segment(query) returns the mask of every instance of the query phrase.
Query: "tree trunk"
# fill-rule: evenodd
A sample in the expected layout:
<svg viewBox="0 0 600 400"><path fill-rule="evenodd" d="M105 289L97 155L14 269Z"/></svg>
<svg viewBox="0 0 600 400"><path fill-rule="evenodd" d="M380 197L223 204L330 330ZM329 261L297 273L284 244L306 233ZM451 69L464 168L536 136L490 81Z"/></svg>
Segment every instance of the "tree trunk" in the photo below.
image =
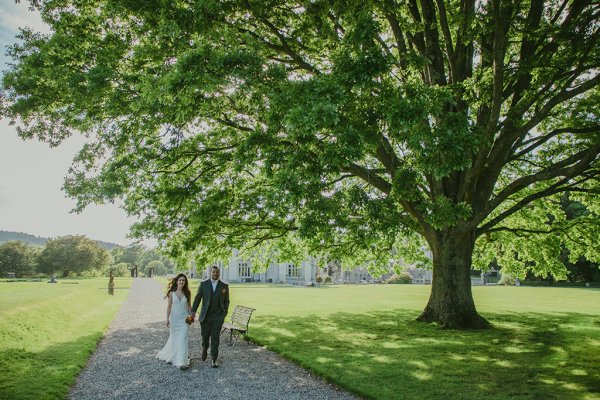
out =
<svg viewBox="0 0 600 400"><path fill-rule="evenodd" d="M465 233L454 230L448 230L441 232L437 232L434 237L429 239L433 255L433 274L431 294L427 306L417 320L424 322L434 322L445 328L458 329L480 329L489 328L490 324L477 313L472 295L470 273L473 249L475 240L472 232Z"/></svg>
<svg viewBox="0 0 600 400"><path fill-rule="evenodd" d="M62 278L67 278L69 274L69 270L65 270L64 272L63 270L63 274Z"/></svg>

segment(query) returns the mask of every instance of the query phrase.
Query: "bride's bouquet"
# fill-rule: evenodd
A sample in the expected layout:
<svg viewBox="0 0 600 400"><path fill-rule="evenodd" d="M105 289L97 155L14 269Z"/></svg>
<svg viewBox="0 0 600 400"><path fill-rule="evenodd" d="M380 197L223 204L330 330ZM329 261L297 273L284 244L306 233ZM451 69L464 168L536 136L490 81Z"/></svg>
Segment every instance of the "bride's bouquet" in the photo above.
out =
<svg viewBox="0 0 600 400"><path fill-rule="evenodd" d="M192 315L188 315L185 320L185 322L189 325L191 325L194 321L194 317Z"/></svg>

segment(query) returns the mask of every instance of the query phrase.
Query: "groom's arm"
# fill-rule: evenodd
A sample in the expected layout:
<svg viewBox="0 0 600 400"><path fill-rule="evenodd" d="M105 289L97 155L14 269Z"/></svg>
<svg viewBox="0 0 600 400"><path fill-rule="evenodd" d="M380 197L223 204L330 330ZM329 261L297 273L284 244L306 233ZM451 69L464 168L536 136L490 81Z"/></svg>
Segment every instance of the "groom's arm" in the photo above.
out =
<svg viewBox="0 0 600 400"><path fill-rule="evenodd" d="M225 291L224 301L225 317L228 313L229 305L230 304L229 291L229 287L227 284L225 287L226 293Z"/></svg>

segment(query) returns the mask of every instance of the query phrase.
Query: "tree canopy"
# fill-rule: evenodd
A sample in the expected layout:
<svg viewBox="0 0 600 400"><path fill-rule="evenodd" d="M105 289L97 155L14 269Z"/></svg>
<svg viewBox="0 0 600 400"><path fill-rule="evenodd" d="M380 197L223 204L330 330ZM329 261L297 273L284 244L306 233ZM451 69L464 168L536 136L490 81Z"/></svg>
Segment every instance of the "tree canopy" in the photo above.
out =
<svg viewBox="0 0 600 400"><path fill-rule="evenodd" d="M144 247L140 245L132 245L125 248L119 249L117 256L115 258L115 262L119 262L126 263L130 266L130 269L134 267L138 266L144 253Z"/></svg>
<svg viewBox="0 0 600 400"><path fill-rule="evenodd" d="M0 276L4 276L8 272L13 272L19 276L33 274L36 269L36 258L37 248L27 245L19 241L7 241L9 242L0 243Z"/></svg>
<svg viewBox="0 0 600 400"><path fill-rule="evenodd" d="M598 156L600 152L598 2L579 0L492 0L488 2L428 0L371 0L359 1L180 0L165 2L118 0L32 0L52 29L50 36L24 29L9 54L15 61L3 78L2 115L21 122L20 134L56 144L79 131L91 139L78 155L65 183L66 192L78 200L78 208L123 198L127 212L144 217L133 229L135 234L156 237L176 254L198 251L200 261L218 257L234 247L266 262L273 256L300 259L308 254L378 267L400 257L409 262L421 256L425 244L433 256L432 296L420 319L451 327L484 327L488 323L475 312L468 273L472 265L486 265L494 256L507 269L522 275L528 269L560 276L565 270L559 259L561 246L568 246L573 257L583 256L598 261ZM557 203L566 192L592 213L568 220Z"/></svg>
<svg viewBox="0 0 600 400"><path fill-rule="evenodd" d="M77 273L93 269L100 269L108 265L110 260L110 253L95 242L83 236L64 236L48 240L45 247L39 255L38 262L40 272L53 273L63 271L63 277L67 277L72 272Z"/></svg>

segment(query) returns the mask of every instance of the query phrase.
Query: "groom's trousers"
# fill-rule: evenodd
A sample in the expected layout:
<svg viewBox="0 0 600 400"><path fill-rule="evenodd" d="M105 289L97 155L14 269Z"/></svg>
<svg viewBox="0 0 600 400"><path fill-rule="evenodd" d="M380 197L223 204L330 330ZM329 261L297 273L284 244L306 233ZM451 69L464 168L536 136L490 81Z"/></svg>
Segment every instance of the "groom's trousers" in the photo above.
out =
<svg viewBox="0 0 600 400"><path fill-rule="evenodd" d="M210 312L200 324L201 328L202 346L203 349L208 349L210 344L210 352L212 360L217 360L218 356L218 351L220 339L220 332L225 319L221 312L212 314Z"/></svg>

